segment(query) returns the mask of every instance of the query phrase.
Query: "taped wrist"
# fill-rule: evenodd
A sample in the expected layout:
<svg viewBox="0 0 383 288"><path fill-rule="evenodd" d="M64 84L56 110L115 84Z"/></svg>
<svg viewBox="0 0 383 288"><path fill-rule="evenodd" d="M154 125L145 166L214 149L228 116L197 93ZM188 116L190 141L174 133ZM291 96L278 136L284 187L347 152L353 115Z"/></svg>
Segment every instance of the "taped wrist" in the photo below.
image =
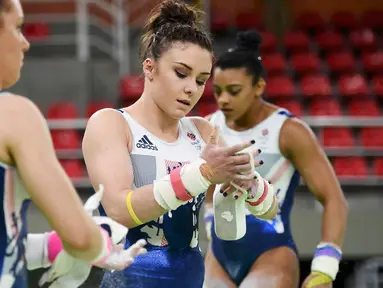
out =
<svg viewBox="0 0 383 288"><path fill-rule="evenodd" d="M154 197L158 204L166 210L174 210L176 209L190 200L194 197L206 191L211 184L208 180L203 177L200 171L200 166L206 162L202 159L198 159L180 168L175 169L168 175L159 180L154 181L154 190L153 188Z"/></svg>
<svg viewBox="0 0 383 288"><path fill-rule="evenodd" d="M48 239L49 233L34 234L30 233L27 236L26 251L27 269L30 270L49 267L51 263L48 258Z"/></svg>
<svg viewBox="0 0 383 288"><path fill-rule="evenodd" d="M58 235L55 231L51 231L53 232L48 233L47 237L46 246L47 251L46 256L48 260L49 264L53 263L60 252L64 250L62 242ZM110 254L112 250L112 243L107 231L100 227L100 231L102 238L103 244L102 249L100 252L95 258L87 262L91 265L98 265L103 263L107 259Z"/></svg>
<svg viewBox="0 0 383 288"><path fill-rule="evenodd" d="M311 271L316 272L320 272L325 274L332 278L334 281L339 270L339 263L342 257L342 252L340 248L336 245L331 243L320 243L317 247L314 255L314 259L312 261L311 267Z"/></svg>

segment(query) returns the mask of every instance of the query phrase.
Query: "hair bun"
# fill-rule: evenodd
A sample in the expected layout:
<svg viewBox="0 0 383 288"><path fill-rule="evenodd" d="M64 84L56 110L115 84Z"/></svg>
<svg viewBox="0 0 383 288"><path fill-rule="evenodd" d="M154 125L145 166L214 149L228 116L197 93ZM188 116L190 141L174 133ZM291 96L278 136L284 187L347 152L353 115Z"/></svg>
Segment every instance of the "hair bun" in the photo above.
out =
<svg viewBox="0 0 383 288"><path fill-rule="evenodd" d="M155 16L156 19L152 19L152 23L151 28L153 32L159 31L160 27L166 24L177 24L193 26L200 24L201 16L201 12L200 12L182 1L176 0L167 0L160 2L158 6L154 10L158 11Z"/></svg>
<svg viewBox="0 0 383 288"><path fill-rule="evenodd" d="M251 30L250 31L240 32L237 35L237 46L239 50L250 50L254 52L258 51L262 41L262 37L261 36L257 31Z"/></svg>

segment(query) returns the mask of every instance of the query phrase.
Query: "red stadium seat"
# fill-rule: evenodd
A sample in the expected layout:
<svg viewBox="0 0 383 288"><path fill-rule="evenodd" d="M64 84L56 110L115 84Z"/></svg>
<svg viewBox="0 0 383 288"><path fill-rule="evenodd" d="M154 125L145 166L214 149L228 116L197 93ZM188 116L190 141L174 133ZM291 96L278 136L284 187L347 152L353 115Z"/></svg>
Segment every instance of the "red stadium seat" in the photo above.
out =
<svg viewBox="0 0 383 288"><path fill-rule="evenodd" d="M377 127L365 127L360 129L360 138L361 144L365 147L383 147L383 128Z"/></svg>
<svg viewBox="0 0 383 288"><path fill-rule="evenodd" d="M201 98L201 101L214 101L214 90L212 82L212 80L211 78L206 82L203 95Z"/></svg>
<svg viewBox="0 0 383 288"><path fill-rule="evenodd" d="M335 171L338 176L366 176L370 173L368 173L368 168L365 159L362 157L337 157L333 159L333 166Z"/></svg>
<svg viewBox="0 0 383 288"><path fill-rule="evenodd" d="M370 10L372 11L367 11L363 13L361 21L363 26L366 27L379 30L383 29L383 10Z"/></svg>
<svg viewBox="0 0 383 288"><path fill-rule="evenodd" d="M362 60L363 66L365 71L371 73L379 73L383 74L383 51L377 51L375 52L367 52L363 53L361 58Z"/></svg>
<svg viewBox="0 0 383 288"><path fill-rule="evenodd" d="M80 178L84 176L84 172L85 172L82 164L80 160L74 159L67 159L65 160L60 160L60 162L63 168L67 174L70 178Z"/></svg>
<svg viewBox="0 0 383 288"><path fill-rule="evenodd" d="M198 116L204 117L208 115L213 113L218 110L218 105L217 107L216 103L199 103L197 107L197 110Z"/></svg>
<svg viewBox="0 0 383 288"><path fill-rule="evenodd" d="M287 69L287 65L284 56L280 53L274 53L270 54L267 54L263 56L262 57L262 63L266 70L269 76L277 74L283 74L285 73Z"/></svg>
<svg viewBox="0 0 383 288"><path fill-rule="evenodd" d="M235 25L237 29L242 30L248 30L258 28L262 27L261 26L261 22L258 13L252 12L241 12L237 14L235 21Z"/></svg>
<svg viewBox="0 0 383 288"><path fill-rule="evenodd" d="M341 95L346 97L361 96L365 97L368 93L368 89L367 84L365 80L362 75L358 74L353 74L355 75L345 75L341 76L338 82L338 87L340 94Z"/></svg>
<svg viewBox="0 0 383 288"><path fill-rule="evenodd" d="M343 49L345 45L345 42L343 37L339 32L332 30L326 30L316 36L316 41L320 49L325 51L338 50Z"/></svg>
<svg viewBox="0 0 383 288"><path fill-rule="evenodd" d="M375 51L377 48L377 40L376 36L372 30L370 29L364 28L366 29L357 29L352 31L349 36L352 46L356 49L362 51Z"/></svg>
<svg viewBox="0 0 383 288"><path fill-rule="evenodd" d="M230 27L230 20L229 16L225 13L221 11L216 11L216 10L212 12L211 19L211 31L214 32L222 32L228 30Z"/></svg>
<svg viewBox="0 0 383 288"><path fill-rule="evenodd" d="M334 13L331 17L331 23L336 29L343 30L349 30L357 28L359 24L355 14L345 11L341 11Z"/></svg>
<svg viewBox="0 0 383 288"><path fill-rule="evenodd" d="M266 52L268 53L276 51L277 47L277 41L275 36L273 33L266 31L261 31L260 34L262 38L262 42L260 48L261 53L265 53Z"/></svg>
<svg viewBox="0 0 383 288"><path fill-rule="evenodd" d="M302 31L288 31L284 36L284 47L288 50L292 52L296 52L309 51L310 40L306 33Z"/></svg>
<svg viewBox="0 0 383 288"><path fill-rule="evenodd" d="M106 108L114 108L114 106L111 102L105 101L100 101L96 102L93 102L88 104L86 108L86 117L88 118L92 116L93 114L99 110Z"/></svg>
<svg viewBox="0 0 383 288"><path fill-rule="evenodd" d="M340 127L336 127L338 128L324 128L321 132L321 136L322 142L325 147L350 147L354 146L354 139L351 130L348 128Z"/></svg>
<svg viewBox="0 0 383 288"><path fill-rule="evenodd" d="M349 115L357 117L376 117L381 116L381 113L378 104L373 100L363 99L365 100L359 99L355 99L348 104L348 111Z"/></svg>
<svg viewBox="0 0 383 288"><path fill-rule="evenodd" d="M297 27L306 30L316 30L316 31L324 28L326 24L324 20L320 14L316 12L312 11L310 12L306 12L299 15L296 20L295 23Z"/></svg>
<svg viewBox="0 0 383 288"><path fill-rule="evenodd" d="M57 102L48 107L47 116L47 118L52 119L70 119L79 118L79 113L78 109L75 104L74 104L70 102Z"/></svg>
<svg viewBox="0 0 383 288"><path fill-rule="evenodd" d="M294 54L291 56L291 60L294 70L295 71L300 74L308 73L312 73L319 72L320 70L320 60L316 53L311 52L307 52L305 53L298 53Z"/></svg>
<svg viewBox="0 0 383 288"><path fill-rule="evenodd" d="M45 23L40 23L26 23L24 24L23 33L28 40L31 41L41 41L49 39L50 35L49 26Z"/></svg>
<svg viewBox="0 0 383 288"><path fill-rule="evenodd" d="M374 159L373 166L373 170L375 175L379 176L383 176L383 157L378 157Z"/></svg>
<svg viewBox="0 0 383 288"><path fill-rule="evenodd" d="M268 78L268 79L266 87L266 91L267 97L272 98L292 98L295 93L295 88L293 83L291 79L287 76L274 76L276 77L272 77Z"/></svg>
<svg viewBox="0 0 383 288"><path fill-rule="evenodd" d="M374 92L377 97L383 98L383 76L375 76L372 81L372 85Z"/></svg>
<svg viewBox="0 0 383 288"><path fill-rule="evenodd" d="M300 83L303 96L308 97L328 97L332 95L332 91L330 81L327 76L321 75L309 75L304 77L303 77Z"/></svg>
<svg viewBox="0 0 383 288"><path fill-rule="evenodd" d="M121 81L120 89L121 97L126 100L133 99L138 99L141 95L143 91L144 85L144 78L141 76L134 75L130 75L123 78Z"/></svg>
<svg viewBox="0 0 383 288"><path fill-rule="evenodd" d="M303 115L303 109L301 105L298 101L294 100L288 100L290 101L285 100L281 100L279 101L275 101L274 104L278 106L286 109L290 111L290 113L294 115L295 116L299 117Z"/></svg>
<svg viewBox="0 0 383 288"><path fill-rule="evenodd" d="M329 54L328 55L326 59L329 67L332 72L345 72L354 71L355 69L355 60L353 54L348 51L341 51L339 52L333 52Z"/></svg>
<svg viewBox="0 0 383 288"><path fill-rule="evenodd" d="M79 149L81 146L81 138L77 130L52 130L51 133L52 139L55 149L67 150L74 149Z"/></svg>
<svg viewBox="0 0 383 288"><path fill-rule="evenodd" d="M323 99L319 100L315 100L310 103L309 111L310 111L311 116L339 116L343 114L341 108L340 104L335 100L333 99Z"/></svg>

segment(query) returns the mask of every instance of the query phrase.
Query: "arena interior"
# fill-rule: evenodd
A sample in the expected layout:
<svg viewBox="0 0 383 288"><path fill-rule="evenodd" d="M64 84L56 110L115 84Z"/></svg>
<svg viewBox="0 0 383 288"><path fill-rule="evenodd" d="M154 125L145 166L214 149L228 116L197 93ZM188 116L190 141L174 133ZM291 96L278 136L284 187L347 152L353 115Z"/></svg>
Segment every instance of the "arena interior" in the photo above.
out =
<svg viewBox="0 0 383 288"><path fill-rule="evenodd" d="M349 218L343 257L334 287L365 288L383 287L383 190L383 0L350 1L314 0L201 0L191 1L205 9L206 25L213 35L215 51L218 55L234 44L236 31L257 28L264 39L261 47L263 62L267 71L267 86L265 98L287 109L304 120L311 126L324 148L339 178L349 203ZM157 2L153 0L23 0L26 21L24 31L32 46L26 57L21 80L12 90L35 101L48 119L54 144L63 167L72 179L84 200L93 192L88 180L81 152L81 140L87 118L99 109L106 107L120 107L134 102L141 94L143 86L138 50L140 35L145 18ZM291 220L300 255L302 278L308 275L311 260L316 244L320 238L321 208L302 182L297 192ZM194 115L206 116L216 109L210 81L201 100L191 113ZM29 217L30 232L48 231L48 224L35 207L31 207ZM102 273L96 269L83 287L97 287ZM41 271L30 273L30 287L35 287ZM204 229L200 229L202 251L207 245Z"/></svg>

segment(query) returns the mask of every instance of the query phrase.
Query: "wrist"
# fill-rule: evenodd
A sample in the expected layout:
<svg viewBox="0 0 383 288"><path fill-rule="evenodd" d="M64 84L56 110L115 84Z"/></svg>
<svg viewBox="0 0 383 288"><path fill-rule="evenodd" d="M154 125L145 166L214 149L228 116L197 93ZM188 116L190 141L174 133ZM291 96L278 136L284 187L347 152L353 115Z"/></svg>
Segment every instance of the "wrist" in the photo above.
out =
<svg viewBox="0 0 383 288"><path fill-rule="evenodd" d="M311 266L311 271L320 272L325 274L329 276L334 281L339 270L339 263L342 257L342 252L339 246L332 243L322 242L317 246Z"/></svg>

